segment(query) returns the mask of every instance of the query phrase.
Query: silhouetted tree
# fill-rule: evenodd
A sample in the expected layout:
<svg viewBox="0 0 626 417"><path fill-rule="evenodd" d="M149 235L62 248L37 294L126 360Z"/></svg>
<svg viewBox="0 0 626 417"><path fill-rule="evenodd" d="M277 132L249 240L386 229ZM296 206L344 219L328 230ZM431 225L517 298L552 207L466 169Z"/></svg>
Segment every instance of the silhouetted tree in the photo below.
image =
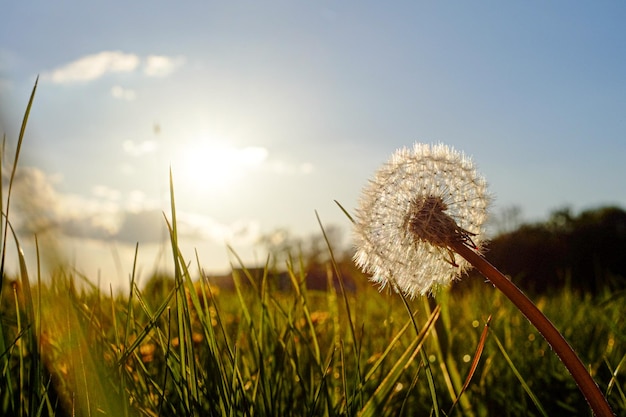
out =
<svg viewBox="0 0 626 417"><path fill-rule="evenodd" d="M490 242L486 257L500 269L517 281L523 281L523 288L538 291L544 291L570 285L577 290L596 293L605 288L616 290L626 288L626 212L614 206L584 211L575 217L569 209L556 210L546 222L530 225L523 225L514 231L499 235Z"/></svg>
<svg viewBox="0 0 626 417"><path fill-rule="evenodd" d="M566 271L562 269L563 259L567 250L566 245L557 233L544 225L524 225L512 232L501 235L491 241L486 256L488 260L498 267L501 271L510 276L516 281L522 281L524 290L544 291L550 287L561 287L564 283Z"/></svg>
<svg viewBox="0 0 626 417"><path fill-rule="evenodd" d="M582 213L572 221L572 227L568 237L569 247L566 263L571 266L572 274L572 283L575 287L594 292L598 292L603 287L618 289L626 288L626 211L616 207L606 207L598 209L586 211Z"/></svg>

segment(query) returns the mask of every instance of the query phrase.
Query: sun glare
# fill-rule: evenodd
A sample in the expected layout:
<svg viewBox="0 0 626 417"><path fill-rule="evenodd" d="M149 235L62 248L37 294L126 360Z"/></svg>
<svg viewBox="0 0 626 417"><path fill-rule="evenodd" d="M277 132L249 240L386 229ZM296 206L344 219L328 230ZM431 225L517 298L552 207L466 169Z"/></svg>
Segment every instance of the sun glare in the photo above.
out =
<svg viewBox="0 0 626 417"><path fill-rule="evenodd" d="M219 144L208 144L206 140L185 146L178 157L174 169L178 172L185 184L200 192L205 191L214 191L227 189L233 185L248 172L260 166L267 157L267 149L260 147L250 147L238 148L231 146Z"/></svg>

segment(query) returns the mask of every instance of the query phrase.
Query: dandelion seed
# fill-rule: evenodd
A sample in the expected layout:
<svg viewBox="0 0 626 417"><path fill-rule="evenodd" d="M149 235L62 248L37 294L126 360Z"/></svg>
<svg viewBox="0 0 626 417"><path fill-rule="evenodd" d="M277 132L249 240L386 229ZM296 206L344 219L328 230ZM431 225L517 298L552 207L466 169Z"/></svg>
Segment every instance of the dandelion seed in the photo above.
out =
<svg viewBox="0 0 626 417"><path fill-rule="evenodd" d="M468 157L443 144L431 145L417 143L412 149L399 149L376 173L373 180L364 188L356 215L355 238L356 247L355 262L363 271L372 275L372 280L384 286L389 284L398 291L410 296L428 293L435 286L448 284L472 266L465 259L456 257L450 247L452 243L461 242L479 251L484 241L484 228L489 200L485 180L477 174L474 164Z"/></svg>

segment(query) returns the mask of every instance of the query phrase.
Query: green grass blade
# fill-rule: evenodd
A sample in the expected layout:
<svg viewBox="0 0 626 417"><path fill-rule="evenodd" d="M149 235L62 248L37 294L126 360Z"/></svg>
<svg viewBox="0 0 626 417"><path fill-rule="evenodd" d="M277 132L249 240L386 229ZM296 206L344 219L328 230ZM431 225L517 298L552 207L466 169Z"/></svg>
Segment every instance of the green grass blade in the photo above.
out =
<svg viewBox="0 0 626 417"><path fill-rule="evenodd" d="M190 274L187 264L181 252L178 242L176 211L173 177L170 169L170 188L171 210L172 219L171 223L166 220L167 225L170 236L174 261L174 268L175 280L178 290L176 293L176 308L178 323L178 331L180 363L181 363L180 376L181 390L184 394L185 409L190 412L199 405L198 374L193 349L191 318L191 307L187 299L185 290L187 287L191 293L193 290Z"/></svg>
<svg viewBox="0 0 626 417"><path fill-rule="evenodd" d="M624 390L618 381L618 376L621 370L626 363L626 353L621 359L617 366L613 370L607 359L605 357L605 363L607 367L611 373L611 378L607 386L606 393L606 397L609 398L613 390L616 389L618 393L621 404L622 409L626 409L626 395Z"/></svg>
<svg viewBox="0 0 626 417"><path fill-rule="evenodd" d="M4 175L1 174L4 172L4 160L6 152L6 135L7 134L3 133L3 137L2 144L0 150L0 213L4 214ZM5 257L4 253L6 248L6 236L7 236L5 232L6 228L1 218L0 220L0 235L3 239L0 248L2 252L2 256L0 258L0 296L2 292L4 280L4 265ZM0 332L0 344L4 344L4 340L2 340L3 332ZM0 321L0 330L2 329L2 325Z"/></svg>
<svg viewBox="0 0 626 417"><path fill-rule="evenodd" d="M382 406L383 407L400 378L414 359L422 350L423 344L429 332L430 332L439 316L440 311L437 307L429 317L428 321L412 341L391 369L364 406L357 415L360 417L373 417L379 414Z"/></svg>
<svg viewBox="0 0 626 417"><path fill-rule="evenodd" d="M23 250L11 223L7 220L6 224L11 231L16 246L18 258L22 289L24 296L24 306L28 323L26 326L28 329L27 335L28 345L33 352L32 357L33 362L30 368L28 377L29 383L34 388L29 391L29 414L33 415L40 400L38 394L41 387L40 374L40 368L37 337L37 333L33 298L31 290L31 286Z"/></svg>
<svg viewBox="0 0 626 417"><path fill-rule="evenodd" d="M301 283L299 283L291 267L290 267L287 274L289 277L297 296L299 304L302 308L303 312L309 331L313 345L314 357L316 361L316 365L322 369L322 363L319 342L311 316L305 292L306 290L306 284L303 279Z"/></svg>
<svg viewBox="0 0 626 417"><path fill-rule="evenodd" d="M347 291L346 291L342 274L335 259L333 251L324 227L317 211L315 211L317 220L329 252L331 264L336 275L339 283L345 306L351 338L353 351L355 358L356 368L355 373L357 377L357 384L362 385L363 383L360 366L360 349L357 342L358 340L348 298ZM358 394L359 408L362 401L359 391Z"/></svg>
<svg viewBox="0 0 626 417"><path fill-rule="evenodd" d="M346 216L354 225L355 222L353 218L345 208L336 200L334 200L334 201Z"/></svg>
<svg viewBox="0 0 626 417"><path fill-rule="evenodd" d="M440 410L439 401L433 374L427 354L422 348L419 352L425 370L431 399L433 406L433 410L435 417L439 417ZM420 334L420 331L414 316L405 295L401 292L399 292L402 302L408 313L414 327L416 334ZM437 305L435 309L439 315L441 311L441 306ZM437 322L435 321L433 325Z"/></svg>
<svg viewBox="0 0 626 417"><path fill-rule="evenodd" d="M126 350L130 334L130 330L131 322L134 321L133 306L133 296L135 284L136 272L137 261L138 253L138 242L135 247L133 265L130 282L129 289L129 293L127 305L127 310L126 323L124 335L123 345Z"/></svg>
<svg viewBox="0 0 626 417"><path fill-rule="evenodd" d="M369 369L365 375L363 379L365 382L369 381L384 363L388 358L388 357L393 350L398 344L401 338L412 325L412 319L409 319L405 325L398 331L394 337L390 340L385 349L379 356Z"/></svg>
<svg viewBox="0 0 626 417"><path fill-rule="evenodd" d="M6 206L4 202L4 178L0 179L0 212L5 218L0 220L0 233L2 237L0 260L0 300L4 286L5 268L7 241L7 235L9 227L9 213L11 194L17 166L28 120L36 92L38 81L37 77L23 117L17 144L16 151L7 190ZM37 354L33 367L36 374L31 374L31 378L30 382L36 384L30 395L31 405L31 416L33 409L34 393L39 391L39 359ZM10 402L13 402L13 396L11 392L12 378L8 369L9 364L7 356L7 362L0 361L0 367L2 370L2 374L7 380L9 387ZM5 337L5 330L1 319L0 322L0 352L4 352L7 348ZM2 148L0 158L0 172L3 172L3 162L6 146L6 135L3 136ZM31 303L26 305L30 325L34 325L36 321L29 319L34 318L32 311L33 306L31 297ZM30 329L30 341L35 343L35 329ZM24 269L23 252L17 255L20 256L20 269ZM28 276L22 274L22 281L28 280ZM33 350L37 349L37 343L31 345ZM30 286L28 289L30 295Z"/></svg>
<svg viewBox="0 0 626 417"><path fill-rule="evenodd" d="M471 365L464 383L457 397L454 401L449 411L448 410L448 415L451 415L455 407L469 386L472 379L476 371L486 343L489 327L491 320L492 316L489 316L486 322L477 346Z"/></svg>
<svg viewBox="0 0 626 417"><path fill-rule="evenodd" d="M25 133L27 124L36 92L38 81L38 76L32 91L30 97L22 122L18 139L14 160L8 185L6 204L4 232L2 242L2 253L0 263L0 293L1 295L4 273L7 238L7 233L9 217L10 204L11 194L21 149Z"/></svg>
<svg viewBox="0 0 626 417"><path fill-rule="evenodd" d="M523 377L519 372L515 366L509 355L501 342L495 333L491 331L492 336L493 336L500 351L504 357L508 365L514 374L533 403L541 414L546 417L548 415L537 397L531 389L528 384Z"/></svg>

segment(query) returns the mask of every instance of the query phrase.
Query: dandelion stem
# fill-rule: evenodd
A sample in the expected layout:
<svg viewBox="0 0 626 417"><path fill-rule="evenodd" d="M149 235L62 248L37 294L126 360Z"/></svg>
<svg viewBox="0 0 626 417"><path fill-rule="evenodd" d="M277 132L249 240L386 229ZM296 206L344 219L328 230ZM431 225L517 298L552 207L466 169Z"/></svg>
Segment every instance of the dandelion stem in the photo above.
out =
<svg viewBox="0 0 626 417"><path fill-rule="evenodd" d="M470 248L462 241L449 242L450 247L469 262L497 288L508 297L536 328L550 345L569 371L589 404L596 417L614 416L615 415L603 394L575 352L557 329L549 320L523 292L483 257Z"/></svg>

